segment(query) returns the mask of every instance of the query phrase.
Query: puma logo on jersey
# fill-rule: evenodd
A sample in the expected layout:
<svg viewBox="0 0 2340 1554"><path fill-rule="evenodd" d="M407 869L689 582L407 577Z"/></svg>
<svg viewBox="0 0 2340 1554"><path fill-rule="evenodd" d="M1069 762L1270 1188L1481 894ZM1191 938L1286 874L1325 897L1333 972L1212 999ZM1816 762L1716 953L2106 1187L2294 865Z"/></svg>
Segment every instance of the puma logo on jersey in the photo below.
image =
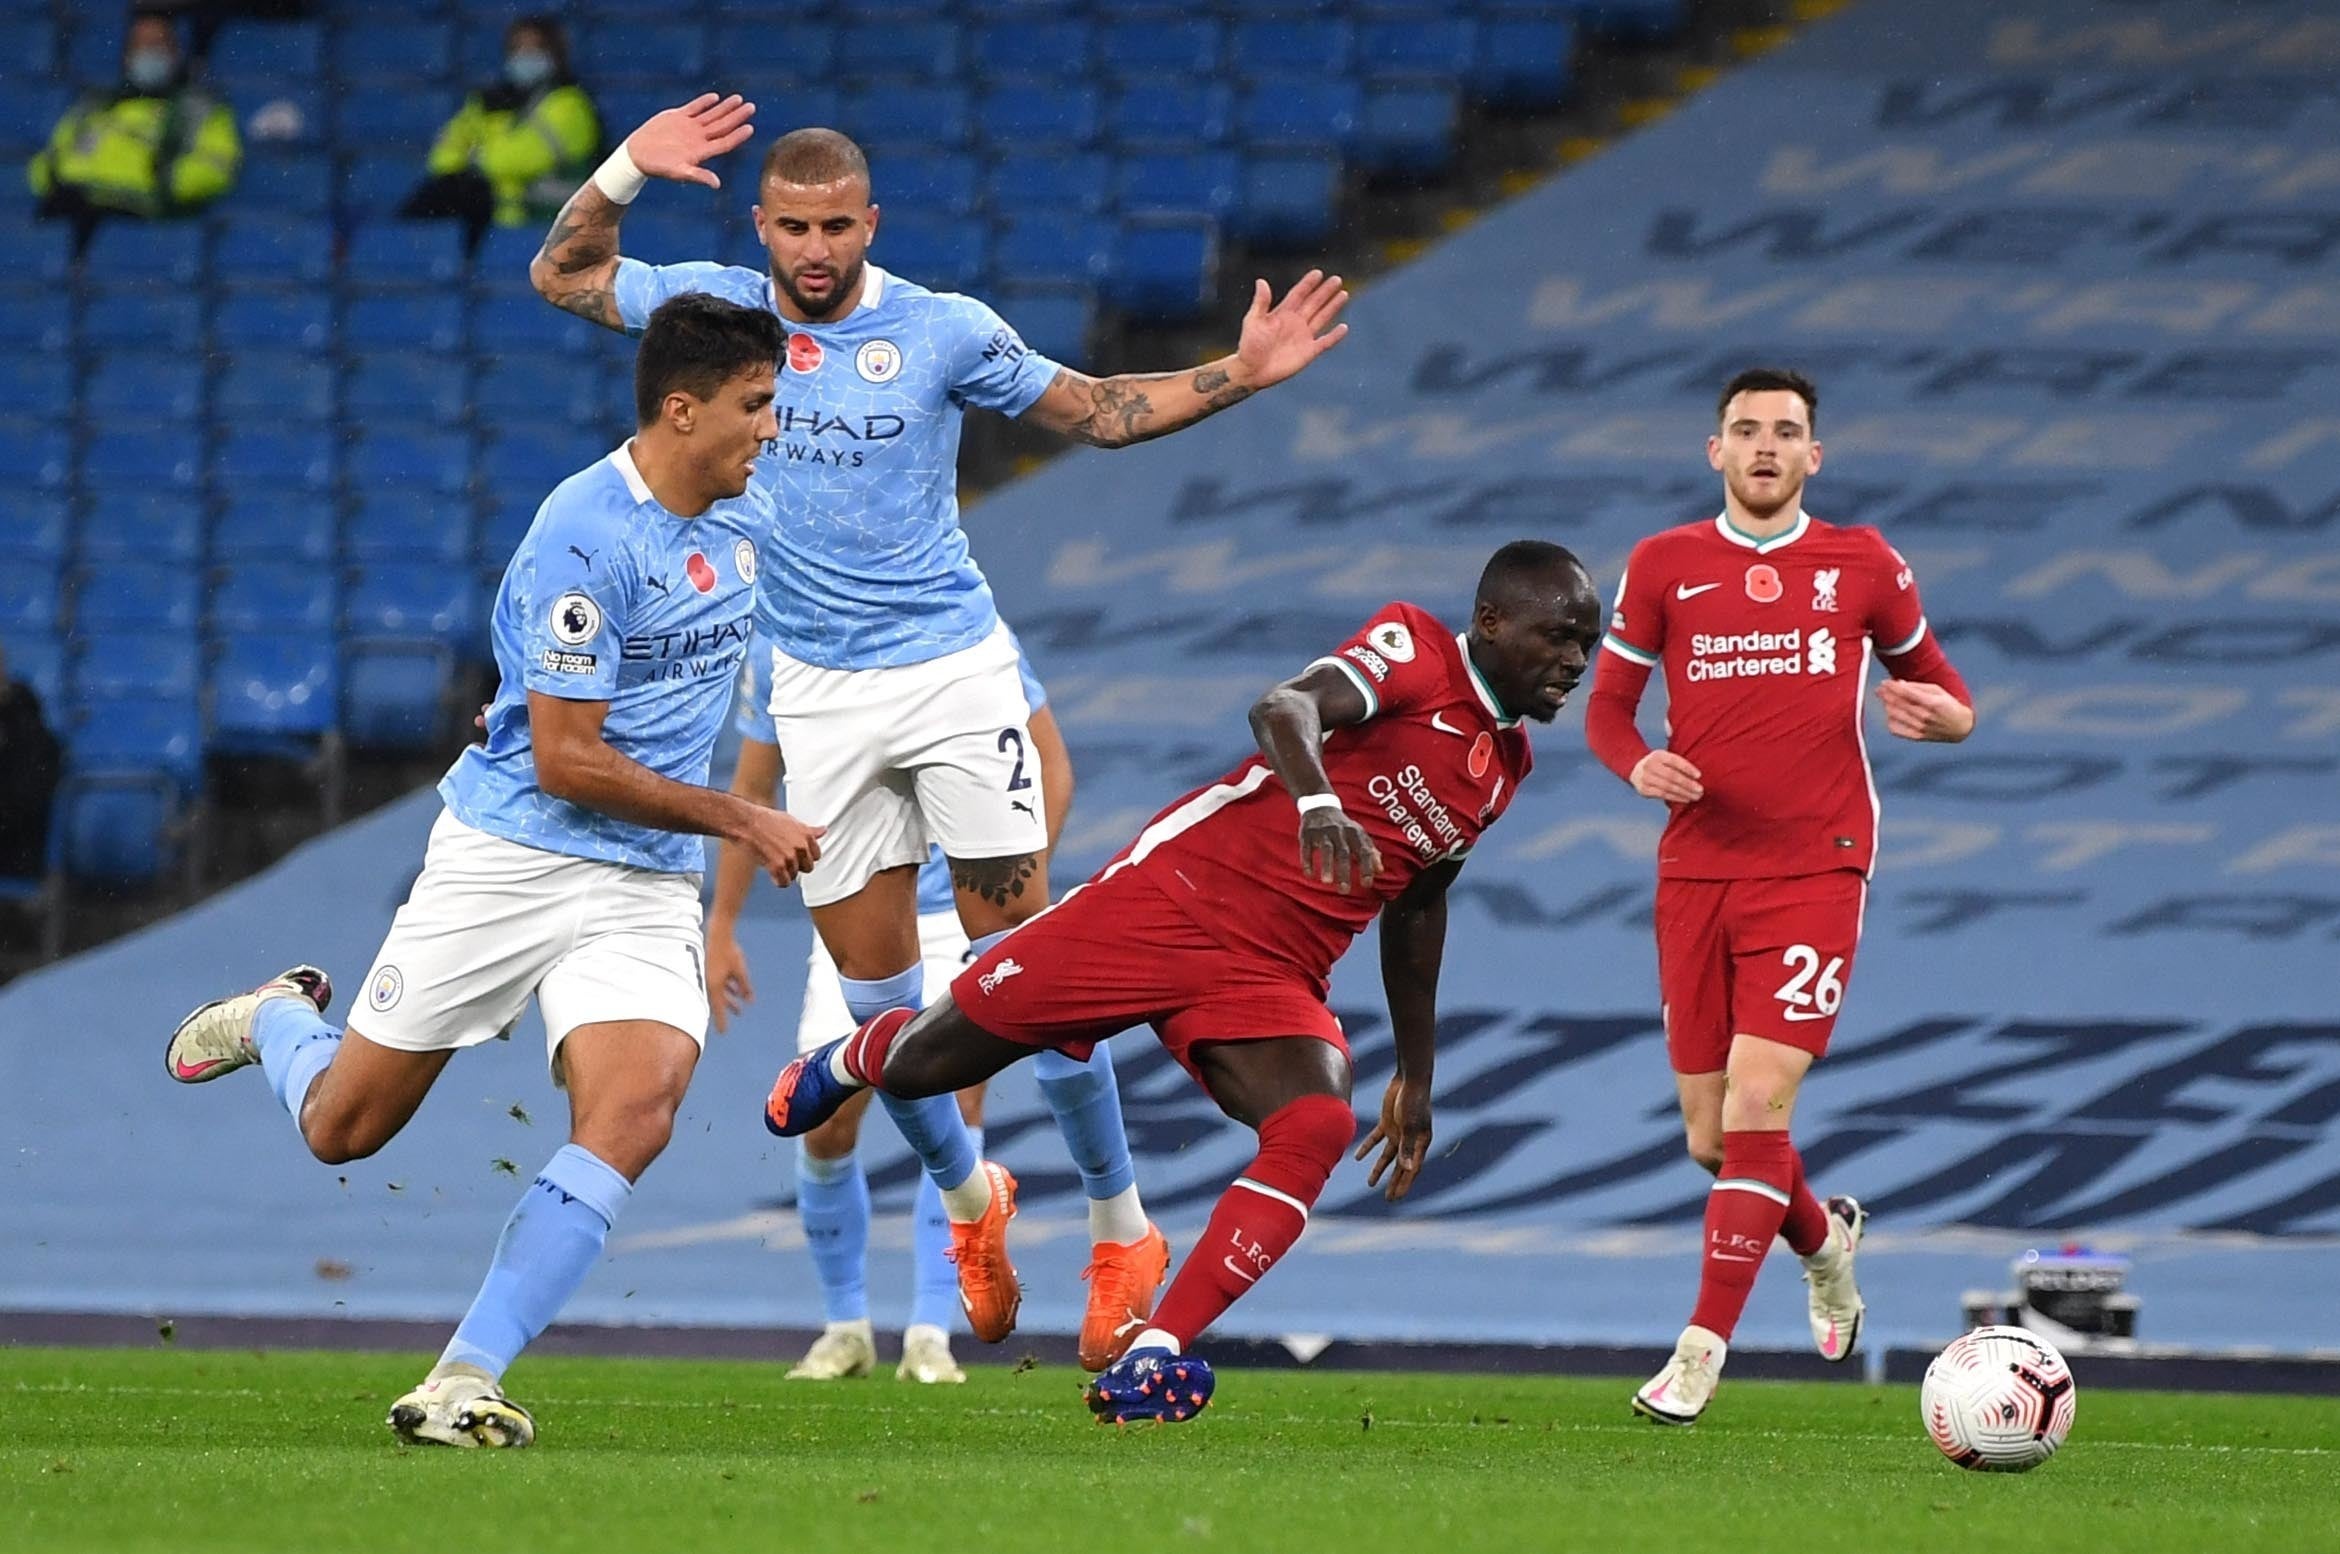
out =
<svg viewBox="0 0 2340 1554"><path fill-rule="evenodd" d="M1020 800L1009 800L1012 809L1023 813L1032 819L1037 820L1036 812L1030 804Z"/></svg>
<svg viewBox="0 0 2340 1554"><path fill-rule="evenodd" d="M1675 595L1677 601L1686 601L1704 593L1720 587L1718 582L1699 585L1678 584Z"/></svg>

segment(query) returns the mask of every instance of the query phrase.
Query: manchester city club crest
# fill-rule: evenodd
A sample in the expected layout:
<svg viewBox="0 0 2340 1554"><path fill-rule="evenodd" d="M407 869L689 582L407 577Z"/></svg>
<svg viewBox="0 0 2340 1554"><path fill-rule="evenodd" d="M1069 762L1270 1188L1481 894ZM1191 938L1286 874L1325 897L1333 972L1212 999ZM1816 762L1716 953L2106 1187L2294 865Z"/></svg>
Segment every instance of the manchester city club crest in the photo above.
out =
<svg viewBox="0 0 2340 1554"><path fill-rule="evenodd" d="M755 581L757 566L757 554L753 542L742 537L735 544L734 555L736 572L742 582L751 584Z"/></svg>
<svg viewBox="0 0 2340 1554"><path fill-rule="evenodd" d="M856 353L855 364L857 371L862 378L871 383L883 383L891 381L900 373L903 363L901 351L891 340L877 339L864 343Z"/></svg>

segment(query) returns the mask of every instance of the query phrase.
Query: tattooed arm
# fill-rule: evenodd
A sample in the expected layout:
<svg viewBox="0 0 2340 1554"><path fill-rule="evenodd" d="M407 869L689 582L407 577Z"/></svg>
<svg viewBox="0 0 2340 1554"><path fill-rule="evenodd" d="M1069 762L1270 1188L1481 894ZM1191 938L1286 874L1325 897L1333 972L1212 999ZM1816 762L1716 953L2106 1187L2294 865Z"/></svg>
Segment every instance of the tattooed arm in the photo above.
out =
<svg viewBox="0 0 2340 1554"><path fill-rule="evenodd" d="M1338 277L1311 271L1271 308L1267 282L1257 281L1253 303L1244 320L1238 352L1189 371L1094 378L1068 368L1062 369L1024 416L1035 424L1099 447L1120 447L1162 436L1197 422L1299 372L1345 336L1348 326L1333 322L1349 298Z"/></svg>
<svg viewBox="0 0 2340 1554"><path fill-rule="evenodd" d="M590 180L571 197L554 220L543 246L530 265L530 280L538 294L556 306L612 330L623 330L614 294L618 262L618 224L625 207L610 199Z"/></svg>

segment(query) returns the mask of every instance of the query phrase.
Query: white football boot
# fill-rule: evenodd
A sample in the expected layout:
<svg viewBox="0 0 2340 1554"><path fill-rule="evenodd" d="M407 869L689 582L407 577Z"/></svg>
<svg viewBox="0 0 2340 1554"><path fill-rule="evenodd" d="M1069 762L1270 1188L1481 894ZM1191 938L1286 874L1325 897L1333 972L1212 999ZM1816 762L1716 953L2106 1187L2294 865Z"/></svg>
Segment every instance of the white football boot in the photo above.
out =
<svg viewBox="0 0 2340 1554"><path fill-rule="evenodd" d="M1727 1342L1709 1329L1694 1325L1685 1328L1667 1365L1635 1394L1632 1404L1635 1411L1651 1421L1671 1425L1688 1425L1695 1422L1713 1398L1727 1353Z"/></svg>
<svg viewBox="0 0 2340 1554"><path fill-rule="evenodd" d="M437 1444L468 1448L519 1448L533 1444L536 1429L528 1412L502 1395L499 1383L474 1367L457 1365L443 1368L394 1403L386 1421L402 1442L412 1445Z"/></svg>
<svg viewBox="0 0 2340 1554"><path fill-rule="evenodd" d="M1853 1355L1866 1309L1854 1279L1855 1254L1865 1231L1866 1212L1857 1200L1849 1196L1835 1196L1825 1201L1829 1232L1822 1247L1803 1261L1807 1285L1811 1331L1819 1354L1830 1362L1841 1362Z"/></svg>
<svg viewBox="0 0 2340 1554"><path fill-rule="evenodd" d="M259 1061L250 1039L253 1017L264 1002L277 998L303 998L322 1014L330 1004L333 989L327 973L315 967L300 964L246 993L212 1001L195 1009L178 1024L166 1047L166 1070L175 1081L188 1084L204 1083Z"/></svg>
<svg viewBox="0 0 2340 1554"><path fill-rule="evenodd" d="M830 1323L810 1347L802 1360L788 1370L784 1379L818 1381L866 1377L874 1371L876 1354L872 1324L865 1318L852 1321Z"/></svg>
<svg viewBox="0 0 2340 1554"><path fill-rule="evenodd" d="M896 1369L897 1380L928 1384L957 1384L966 1382L966 1374L952 1355L948 1333L941 1327L929 1324L917 1324L904 1330L902 1357Z"/></svg>

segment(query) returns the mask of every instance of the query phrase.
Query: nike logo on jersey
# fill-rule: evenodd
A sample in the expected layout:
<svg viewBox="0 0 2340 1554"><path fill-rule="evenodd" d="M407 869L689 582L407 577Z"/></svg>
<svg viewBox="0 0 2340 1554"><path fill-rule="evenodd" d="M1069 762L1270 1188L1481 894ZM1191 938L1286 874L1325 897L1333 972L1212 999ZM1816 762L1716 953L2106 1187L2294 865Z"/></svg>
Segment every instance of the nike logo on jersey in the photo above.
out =
<svg viewBox="0 0 2340 1554"><path fill-rule="evenodd" d="M1782 1011L1784 1019L1791 1022L1805 1022L1829 1018L1831 1017L1825 1012L1787 1009Z"/></svg>
<svg viewBox="0 0 2340 1554"><path fill-rule="evenodd" d="M1457 737L1469 737L1465 731L1446 721L1442 713L1434 713L1430 720L1433 727Z"/></svg>
<svg viewBox="0 0 2340 1554"><path fill-rule="evenodd" d="M1677 585L1675 596L1678 601L1686 601L1706 592L1720 587L1721 583L1709 583L1701 585Z"/></svg>

